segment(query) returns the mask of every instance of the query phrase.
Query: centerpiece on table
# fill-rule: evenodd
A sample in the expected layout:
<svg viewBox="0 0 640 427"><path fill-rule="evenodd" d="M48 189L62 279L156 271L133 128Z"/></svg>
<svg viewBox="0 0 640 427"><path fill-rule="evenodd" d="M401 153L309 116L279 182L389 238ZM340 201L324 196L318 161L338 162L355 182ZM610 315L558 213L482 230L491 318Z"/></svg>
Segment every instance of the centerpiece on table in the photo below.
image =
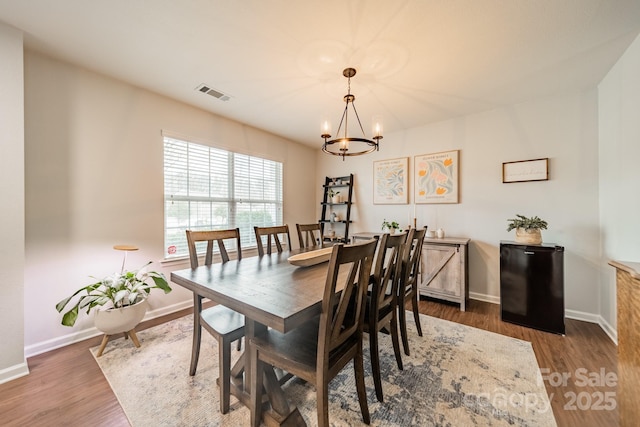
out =
<svg viewBox="0 0 640 427"><path fill-rule="evenodd" d="M399 228L399 223L395 221L387 221L385 220L387 219L383 220L381 229L384 230L388 230L389 234L394 234Z"/></svg>

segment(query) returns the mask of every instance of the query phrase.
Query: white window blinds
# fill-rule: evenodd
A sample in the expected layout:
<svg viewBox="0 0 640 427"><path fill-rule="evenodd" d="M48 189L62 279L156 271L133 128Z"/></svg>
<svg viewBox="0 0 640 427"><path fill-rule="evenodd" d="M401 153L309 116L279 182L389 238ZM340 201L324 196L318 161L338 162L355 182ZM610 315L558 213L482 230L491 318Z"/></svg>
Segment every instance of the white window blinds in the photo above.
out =
<svg viewBox="0 0 640 427"><path fill-rule="evenodd" d="M165 235L165 257L170 258L188 255L185 230L200 230L240 228L242 248L255 247L254 226L270 226L282 224L282 163L265 159L227 151L165 136L164 141Z"/></svg>

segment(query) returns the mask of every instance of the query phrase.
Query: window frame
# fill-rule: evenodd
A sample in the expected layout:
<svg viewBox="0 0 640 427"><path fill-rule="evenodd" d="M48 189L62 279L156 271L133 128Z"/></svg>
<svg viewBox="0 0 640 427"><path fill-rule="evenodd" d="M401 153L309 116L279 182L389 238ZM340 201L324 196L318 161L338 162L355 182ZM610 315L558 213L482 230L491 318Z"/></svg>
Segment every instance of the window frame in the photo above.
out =
<svg viewBox="0 0 640 427"><path fill-rule="evenodd" d="M199 230L241 228L241 243L243 250L257 248L253 226L270 226L283 224L284 201L284 163L270 158L231 150L185 136L162 131L163 151L163 243L164 262L188 258L185 229ZM220 195L214 193L213 183L218 175L213 173L211 161L221 155L227 157L226 194ZM208 162L206 170L189 164L193 161L189 156L191 148L201 154L206 150ZM193 191L190 179L199 175L201 181L205 176L209 194L189 194ZM222 225L214 220L214 209L226 204L226 222ZM209 218L209 223L194 225L199 218L198 207L209 212L202 215ZM186 211L172 216L169 210L169 204L181 203L181 207L176 208L176 212L186 208ZM204 253L207 244L199 244L197 248L198 254ZM253 167L262 169L261 175L251 175ZM228 250L233 253L236 249L234 243ZM175 246L175 254L170 251L170 246ZM170 147L175 153L167 152ZM218 253L217 244L214 252ZM204 156L196 159L203 160ZM177 147L184 144L184 148ZM179 178L180 172L184 175Z"/></svg>

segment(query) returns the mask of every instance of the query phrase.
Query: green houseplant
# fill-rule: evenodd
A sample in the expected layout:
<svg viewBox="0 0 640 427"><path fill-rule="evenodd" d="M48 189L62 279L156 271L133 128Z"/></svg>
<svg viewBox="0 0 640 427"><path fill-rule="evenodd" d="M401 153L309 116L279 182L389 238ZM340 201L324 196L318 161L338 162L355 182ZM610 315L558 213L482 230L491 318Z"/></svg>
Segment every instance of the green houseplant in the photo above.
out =
<svg viewBox="0 0 640 427"><path fill-rule="evenodd" d="M541 230L544 229L546 230L548 225L547 221L543 220L537 216L527 217L516 213L516 218L508 219L508 226L507 231L516 230L516 236L515 241L520 243L535 244L542 244Z"/></svg>
<svg viewBox="0 0 640 427"><path fill-rule="evenodd" d="M139 270L129 271L123 270L119 273L104 278L79 289L70 296L56 304L56 310L61 313L73 299L72 307L64 313L61 324L67 326L74 326L80 310L86 310L87 315L94 307L105 310L116 309L132 306L146 299L152 289L162 289L166 294L172 290L163 274L155 271L147 271L147 266L152 263L150 261Z"/></svg>
<svg viewBox="0 0 640 427"><path fill-rule="evenodd" d="M331 188L328 191L328 195L332 203L340 203L341 199L339 195L341 191L337 191Z"/></svg>
<svg viewBox="0 0 640 427"><path fill-rule="evenodd" d="M400 228L398 222L394 221L387 221L385 218L382 223L381 229L383 230L388 229L391 234L395 233L396 230Z"/></svg>

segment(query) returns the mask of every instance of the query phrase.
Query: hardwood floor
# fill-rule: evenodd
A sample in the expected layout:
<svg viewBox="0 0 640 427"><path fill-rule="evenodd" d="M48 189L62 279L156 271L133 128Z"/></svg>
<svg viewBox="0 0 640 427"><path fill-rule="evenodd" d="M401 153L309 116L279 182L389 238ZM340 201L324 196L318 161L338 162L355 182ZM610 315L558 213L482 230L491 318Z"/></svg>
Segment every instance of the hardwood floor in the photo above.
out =
<svg viewBox="0 0 640 427"><path fill-rule="evenodd" d="M422 313L531 342L541 369L546 376L545 384L558 426L601 427L618 426L618 409L606 410L616 403L616 387L611 385L617 375L616 347L598 325L567 319L565 337L502 322L498 305L471 300L465 312L459 312L458 305L422 300L419 307ZM4 426L128 426L128 420L88 349L101 343L98 337L27 359L31 375L0 385L0 424ZM141 324L138 331L187 314L189 310L183 311Z"/></svg>

